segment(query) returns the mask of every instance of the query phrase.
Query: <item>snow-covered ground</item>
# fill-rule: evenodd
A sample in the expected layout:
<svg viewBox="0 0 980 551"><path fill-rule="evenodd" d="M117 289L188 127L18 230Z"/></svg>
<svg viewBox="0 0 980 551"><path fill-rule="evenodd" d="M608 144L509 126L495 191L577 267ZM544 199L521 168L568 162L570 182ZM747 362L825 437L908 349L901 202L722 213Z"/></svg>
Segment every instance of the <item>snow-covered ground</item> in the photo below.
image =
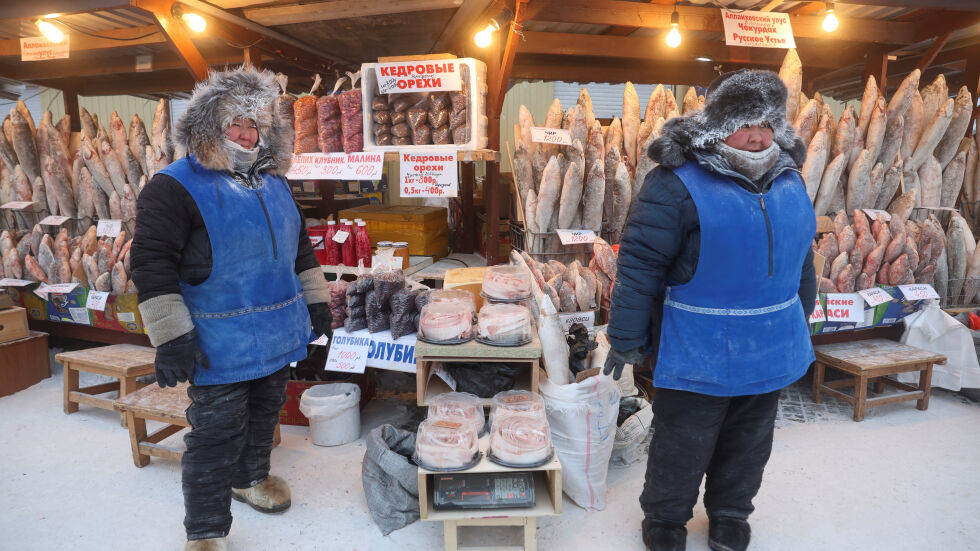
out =
<svg viewBox="0 0 980 551"><path fill-rule="evenodd" d="M911 402L871 409L865 421L855 424L845 408L808 405L806 389L797 386L780 416L774 449L752 521L754 550L960 550L980 548L980 405L945 391L934 391L928 412L918 411ZM181 550L184 540L180 471L178 463L157 458L140 470L133 465L127 430L119 425L117 414L85 406L70 416L62 412L61 368L54 364L54 376L26 390L0 399L0 474L0 550ZM437 551L443 544L441 523L417 522L384 538L370 519L363 496L360 474L364 440L332 449L312 446L307 427L283 427L283 444L273 451L273 470L287 479L293 491L293 507L282 516L266 516L234 501L230 548L240 550L309 549L339 551ZM538 541L540 550L642 550L639 527L642 516L637 501L643 482L645 464L610 471L606 511L588 514L565 498L564 515L539 520ZM689 527L688 550L706 551L707 520L700 505ZM402 412L373 403L361 418L365 427L405 420Z"/></svg>

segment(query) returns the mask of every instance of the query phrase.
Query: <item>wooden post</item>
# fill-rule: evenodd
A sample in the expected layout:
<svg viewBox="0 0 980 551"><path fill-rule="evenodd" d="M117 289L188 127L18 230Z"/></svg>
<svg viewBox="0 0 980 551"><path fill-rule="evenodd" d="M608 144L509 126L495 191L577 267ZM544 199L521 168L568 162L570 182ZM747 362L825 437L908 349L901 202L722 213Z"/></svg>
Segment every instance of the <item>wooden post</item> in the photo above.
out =
<svg viewBox="0 0 980 551"><path fill-rule="evenodd" d="M202 81L208 76L208 65L192 41L188 32L182 22L174 18L171 12L173 0L131 0L132 5L148 12L153 15L158 26L171 44L176 48L179 54L186 64L189 71L196 81Z"/></svg>
<svg viewBox="0 0 980 551"><path fill-rule="evenodd" d="M475 180L475 166L473 162L462 162L460 166L461 173L460 188L460 196L462 207L462 212L461 229L462 237L456 241L459 252L468 254L473 253L475 241L475 218L473 197Z"/></svg>
<svg viewBox="0 0 980 551"><path fill-rule="evenodd" d="M81 124L77 90L74 88L66 88L62 89L62 90L65 113L70 115L70 125L71 131L76 132L81 131Z"/></svg>
<svg viewBox="0 0 980 551"><path fill-rule="evenodd" d="M866 82L871 75L875 78L879 89L884 93L886 89L887 68L888 60L887 52L880 49L874 48L868 50L866 63L863 80Z"/></svg>
<svg viewBox="0 0 980 551"><path fill-rule="evenodd" d="M920 60L917 66L918 69L923 72L932 64L936 57L946 44L953 31L949 31L938 36L934 39L933 43Z"/></svg>
<svg viewBox="0 0 980 551"><path fill-rule="evenodd" d="M262 66L262 59L260 50L251 46L243 49L243 63L246 65L250 65L260 70Z"/></svg>
<svg viewBox="0 0 980 551"><path fill-rule="evenodd" d="M967 136L969 136L974 123L977 119L980 112L980 107L975 107L980 98L980 46L978 46L966 57L965 78L965 83L967 87L971 89L975 104L971 119L971 123L967 128Z"/></svg>

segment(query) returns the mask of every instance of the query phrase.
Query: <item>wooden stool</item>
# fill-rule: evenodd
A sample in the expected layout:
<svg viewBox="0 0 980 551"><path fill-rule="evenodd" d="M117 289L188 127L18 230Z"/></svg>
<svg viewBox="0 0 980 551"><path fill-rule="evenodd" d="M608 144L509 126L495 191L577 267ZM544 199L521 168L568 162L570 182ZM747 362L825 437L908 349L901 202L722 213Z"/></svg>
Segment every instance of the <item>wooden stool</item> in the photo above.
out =
<svg viewBox="0 0 980 551"><path fill-rule="evenodd" d="M118 391L118 397L122 397L137 390L143 386L136 381L137 377L154 374L155 348L124 344L60 353L54 358L64 366L64 413L70 414L78 411L80 403L108 410L113 410L113 400L97 396L112 391ZM89 372L116 378L118 381L79 388L79 371ZM120 423L126 427L126 416L121 416Z"/></svg>
<svg viewBox="0 0 980 551"><path fill-rule="evenodd" d="M910 400L916 400L918 410L927 410L929 400L933 364L946 364L946 356L885 339L872 339L859 341L813 346L816 357L813 388L814 401L820 404L822 400L821 392L829 394L854 405L854 421L862 421L867 408ZM917 387L902 383L887 376L914 371L919 371L919 382ZM871 398L867 398L867 386L869 382L874 383L874 393L881 394L886 384L904 391L893 395ZM848 374L850 378L824 383L825 367L830 367ZM854 396L846 394L836 389L854 386Z"/></svg>
<svg viewBox="0 0 980 551"><path fill-rule="evenodd" d="M161 441L186 428L191 428L185 413L191 402L187 394L189 383L180 383L175 387L161 388L157 385L150 385L118 399L114 403L114 408L124 415L128 424L134 463L138 467L142 467L150 463L150 455L179 461L184 453L180 449L160 445ZM151 434L147 433L146 420L160 421L167 425ZM281 442L280 428L277 422L274 438L274 446Z"/></svg>

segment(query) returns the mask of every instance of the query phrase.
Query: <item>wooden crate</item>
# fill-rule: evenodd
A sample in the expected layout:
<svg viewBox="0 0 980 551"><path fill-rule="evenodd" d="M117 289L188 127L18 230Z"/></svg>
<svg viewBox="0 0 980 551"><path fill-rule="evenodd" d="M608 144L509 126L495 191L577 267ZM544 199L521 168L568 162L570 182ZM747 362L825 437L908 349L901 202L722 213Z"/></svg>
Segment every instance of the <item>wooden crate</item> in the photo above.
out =
<svg viewBox="0 0 980 551"><path fill-rule="evenodd" d="M27 388L51 376L47 343L48 334L30 330L28 337L0 344L0 396L5 396Z"/></svg>
<svg viewBox="0 0 980 551"><path fill-rule="evenodd" d="M11 307L0 310L0 343L23 339L29 336L26 309L19 307Z"/></svg>

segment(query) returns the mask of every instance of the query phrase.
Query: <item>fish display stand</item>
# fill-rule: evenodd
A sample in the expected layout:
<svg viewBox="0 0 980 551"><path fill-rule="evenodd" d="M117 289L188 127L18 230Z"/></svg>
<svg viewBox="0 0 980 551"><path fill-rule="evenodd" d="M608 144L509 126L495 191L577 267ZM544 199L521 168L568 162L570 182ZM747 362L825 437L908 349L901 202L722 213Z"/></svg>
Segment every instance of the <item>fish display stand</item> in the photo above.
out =
<svg viewBox="0 0 980 551"><path fill-rule="evenodd" d="M469 551L494 549L498 550L537 551L536 534L538 517L560 515L562 511L562 468L557 454L546 464L536 468L514 469L498 465L488 460L489 436L480 438L481 461L470 469L452 474L467 474L531 472L534 481L535 493L535 506L527 508L510 508L455 510L434 510L434 478L445 473L418 468L418 481L420 505L420 518L424 521L444 521L444 535L445 551ZM510 546L459 546L459 527L485 528L514 526L523 528L523 545L518 547Z"/></svg>
<svg viewBox="0 0 980 551"><path fill-rule="evenodd" d="M489 362L519 364L526 366L516 378L514 390L528 390L537 393L538 389L541 344L536 332L533 328L534 333L531 342L523 346L511 347L501 347L482 344L474 340L459 345L439 345L426 343L420 340L415 347L416 367L416 382L417 404L426 407L433 396L452 391L448 384L436 375L442 364L456 362ZM492 404L490 397L482 399L484 407L488 407Z"/></svg>

